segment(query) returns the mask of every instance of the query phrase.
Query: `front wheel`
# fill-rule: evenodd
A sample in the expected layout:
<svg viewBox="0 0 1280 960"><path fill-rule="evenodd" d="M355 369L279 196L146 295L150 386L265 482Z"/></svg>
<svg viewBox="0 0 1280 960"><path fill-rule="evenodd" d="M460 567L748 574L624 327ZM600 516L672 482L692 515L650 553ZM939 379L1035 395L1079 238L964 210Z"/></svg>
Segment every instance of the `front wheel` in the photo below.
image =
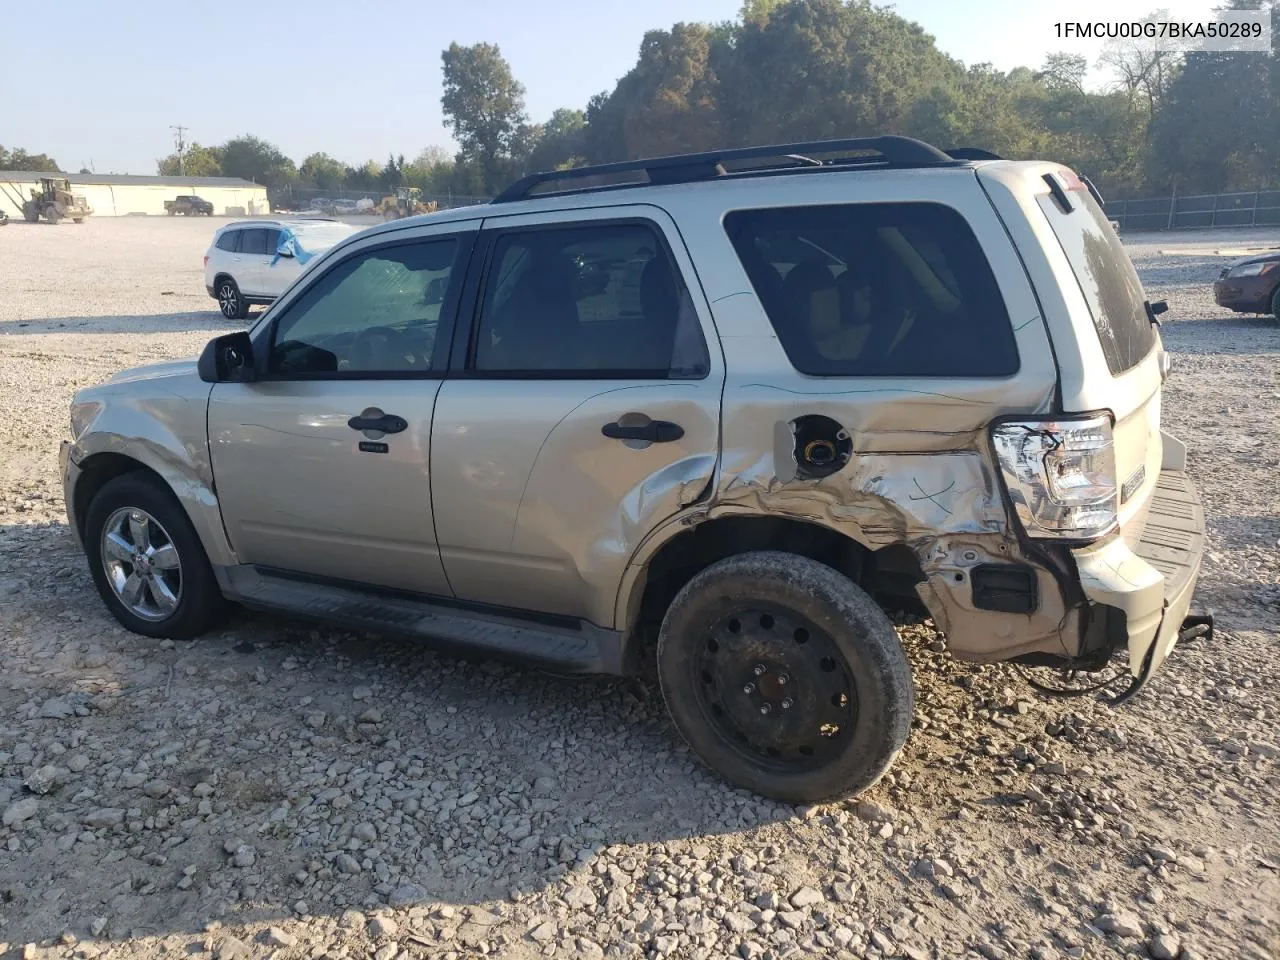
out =
<svg viewBox="0 0 1280 960"><path fill-rule="evenodd" d="M658 671L665 702L679 731L702 760L731 783L779 800L796 803L824 802L859 793L880 779L906 741L914 708L910 664L890 621L866 592L833 568L799 555L762 551L731 557L704 569L680 591L665 616L658 643Z"/></svg>
<svg viewBox="0 0 1280 960"><path fill-rule="evenodd" d="M248 305L234 280L224 276L217 282L216 293L220 311L225 318L235 320L244 319L248 313Z"/></svg>
<svg viewBox="0 0 1280 960"><path fill-rule="evenodd" d="M202 633L215 623L224 603L204 549L182 507L162 482L144 474L130 473L109 481L92 499L85 519L85 546L90 569L96 588L116 619L129 630L146 636L189 639Z"/></svg>

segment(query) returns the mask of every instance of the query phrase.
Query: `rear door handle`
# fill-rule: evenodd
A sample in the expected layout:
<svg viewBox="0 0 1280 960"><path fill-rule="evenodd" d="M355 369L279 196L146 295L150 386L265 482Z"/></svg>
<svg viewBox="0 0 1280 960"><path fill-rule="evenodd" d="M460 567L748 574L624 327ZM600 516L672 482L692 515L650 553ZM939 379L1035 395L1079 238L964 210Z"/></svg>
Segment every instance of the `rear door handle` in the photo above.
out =
<svg viewBox="0 0 1280 960"><path fill-rule="evenodd" d="M348 425L351 429L359 431L376 431L386 434L398 433L407 429L408 424L405 419L397 415L387 414L376 408L371 408L363 411L361 415L348 419Z"/></svg>
<svg viewBox="0 0 1280 960"><path fill-rule="evenodd" d="M602 435L612 439L646 441L656 443L674 442L684 437L684 429L679 425L668 421L652 420L642 425L622 425L617 422L608 423L602 427Z"/></svg>

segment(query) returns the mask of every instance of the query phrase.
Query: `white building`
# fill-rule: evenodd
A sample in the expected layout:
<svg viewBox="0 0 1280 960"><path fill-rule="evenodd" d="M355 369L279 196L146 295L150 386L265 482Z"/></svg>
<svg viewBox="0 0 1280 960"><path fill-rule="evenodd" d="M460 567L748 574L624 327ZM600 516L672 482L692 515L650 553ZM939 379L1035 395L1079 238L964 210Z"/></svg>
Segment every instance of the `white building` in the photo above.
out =
<svg viewBox="0 0 1280 960"><path fill-rule="evenodd" d="M22 211L17 202L27 200L41 176L65 176L70 182L73 193L83 195L96 216L165 215L164 202L180 195L195 195L213 203L215 215L240 216L270 213L266 187L243 179L219 177L182 177L84 174L46 174L24 171L0 171L0 208L12 218L22 219Z"/></svg>

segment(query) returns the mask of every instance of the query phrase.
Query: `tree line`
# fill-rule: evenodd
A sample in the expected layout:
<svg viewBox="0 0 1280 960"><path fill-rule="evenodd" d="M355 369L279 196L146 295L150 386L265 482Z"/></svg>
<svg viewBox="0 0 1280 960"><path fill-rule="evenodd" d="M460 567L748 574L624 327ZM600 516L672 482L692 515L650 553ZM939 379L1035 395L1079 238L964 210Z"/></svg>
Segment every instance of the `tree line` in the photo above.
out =
<svg viewBox="0 0 1280 960"><path fill-rule="evenodd" d="M391 191L410 185L437 194L489 195L525 172L723 147L893 133L919 137L936 145L981 147L1005 157L1059 160L1090 176L1106 195L1120 197L1255 189L1280 185L1280 58L1274 53L1168 53L1133 42L1110 45L1097 63L1107 77L1100 90L1086 87L1090 63L1081 55L1054 53L1040 66L1001 71L988 64L967 66L943 53L921 26L867 0L746 0L737 20L717 24L681 23L645 34L635 64L613 87L590 98L583 108L561 108L544 123L529 122L522 86L495 44L452 45L442 53L444 119L459 147L454 156L435 146L407 161L403 155L355 166L318 152L296 164L271 143L249 135L212 147L192 144L180 160L176 153L158 162L161 175L239 176L275 187ZM20 160L52 160L0 149L0 170ZM1272 31L1280 31L1280 0L1264 0L1272 10ZM1232 8L1255 8L1260 0L1228 0Z"/></svg>

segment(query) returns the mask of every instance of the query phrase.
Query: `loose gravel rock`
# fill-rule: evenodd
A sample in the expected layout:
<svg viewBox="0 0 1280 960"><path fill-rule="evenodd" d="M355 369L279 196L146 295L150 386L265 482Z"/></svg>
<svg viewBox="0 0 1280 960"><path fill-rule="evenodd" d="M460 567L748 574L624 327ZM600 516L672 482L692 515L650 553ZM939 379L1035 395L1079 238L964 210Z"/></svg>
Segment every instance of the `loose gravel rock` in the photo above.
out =
<svg viewBox="0 0 1280 960"><path fill-rule="evenodd" d="M0 934L10 955L146 958L181 955L311 957L748 957L1269 957L1280 951L1280 853L1275 690L1280 616L1280 329L1273 320L1231 315L1213 306L1209 285L1225 259L1158 252L1217 241L1200 236L1126 238L1151 296L1171 302L1161 330L1175 363L1164 397L1164 428L1186 441L1209 516L1209 545L1198 600L1218 615L1218 640L1185 644L1133 703L1116 711L1093 700L1039 700L1012 668L958 663L930 623L896 619L913 666L919 702L911 738L893 772L859 801L796 809L729 788L700 765L669 726L657 691L636 682L564 681L530 669L446 658L421 645L240 613L195 644L148 640L119 630L98 599L63 515L56 451L72 392L127 366L194 355L209 337L230 330L202 289L200 259L217 222L102 218L78 227L12 225L0 231L0 749ZM1221 234L1231 244L1280 240L1275 232Z"/></svg>

